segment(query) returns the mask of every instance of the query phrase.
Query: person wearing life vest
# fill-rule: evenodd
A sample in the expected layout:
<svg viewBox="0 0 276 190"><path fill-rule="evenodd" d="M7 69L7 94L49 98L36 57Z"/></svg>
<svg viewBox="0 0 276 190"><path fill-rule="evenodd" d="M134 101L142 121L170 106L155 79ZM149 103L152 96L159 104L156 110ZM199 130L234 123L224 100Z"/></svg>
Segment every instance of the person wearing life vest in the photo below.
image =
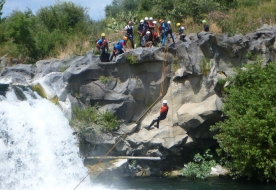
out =
<svg viewBox="0 0 276 190"><path fill-rule="evenodd" d="M125 35L129 40L131 44L132 49L134 49L134 36L133 29L133 25L132 21L129 21L127 26L125 26L124 31L125 31Z"/></svg>
<svg viewBox="0 0 276 190"><path fill-rule="evenodd" d="M183 26L179 23L177 23L176 26L179 27L178 32L180 40L184 42L185 40L185 36L187 35L184 34L184 30L185 30L184 26Z"/></svg>
<svg viewBox="0 0 276 190"><path fill-rule="evenodd" d="M167 29L168 27L166 34L167 36L169 33L173 41L174 44L175 42L174 37L172 33L171 21L167 21Z"/></svg>
<svg viewBox="0 0 276 190"><path fill-rule="evenodd" d="M107 51L108 53L108 42L106 38L105 33L102 33L101 35L101 39L100 39L96 42L96 46L97 48L101 53L101 55L106 53Z"/></svg>
<svg viewBox="0 0 276 190"><path fill-rule="evenodd" d="M148 24L149 28L149 30L152 34L155 28L155 25L152 17L150 17L149 20Z"/></svg>
<svg viewBox="0 0 276 190"><path fill-rule="evenodd" d="M159 22L160 26L159 27L159 31L160 35L162 38L162 46L164 46L166 42L167 33L168 29L168 26L166 22L162 19L160 19Z"/></svg>
<svg viewBox="0 0 276 190"><path fill-rule="evenodd" d="M116 56L125 52L126 52L126 45L128 38L129 37L124 36L122 40L121 40L116 44L114 45L113 52L110 58L110 61L112 61L114 56L116 57Z"/></svg>
<svg viewBox="0 0 276 190"><path fill-rule="evenodd" d="M209 32L209 24L208 26L206 20L202 20L203 27L203 31L208 32Z"/></svg>
<svg viewBox="0 0 276 190"><path fill-rule="evenodd" d="M143 36L142 41L142 47L152 47L152 39L150 39L151 32L149 30L148 32L147 30L146 35Z"/></svg>
<svg viewBox="0 0 276 190"><path fill-rule="evenodd" d="M137 32L139 36L140 40L140 46L142 46L142 43L141 45L142 41L142 38L145 34L146 32L144 24L144 20L140 20L140 24L139 24Z"/></svg>
<svg viewBox="0 0 276 190"><path fill-rule="evenodd" d="M163 100L161 109L160 110L160 114L157 118L153 120L149 126L145 127L148 131L152 125L156 122L157 122L157 123L156 127L159 128L159 124L160 120L164 120L166 118L169 108L167 104L167 100Z"/></svg>

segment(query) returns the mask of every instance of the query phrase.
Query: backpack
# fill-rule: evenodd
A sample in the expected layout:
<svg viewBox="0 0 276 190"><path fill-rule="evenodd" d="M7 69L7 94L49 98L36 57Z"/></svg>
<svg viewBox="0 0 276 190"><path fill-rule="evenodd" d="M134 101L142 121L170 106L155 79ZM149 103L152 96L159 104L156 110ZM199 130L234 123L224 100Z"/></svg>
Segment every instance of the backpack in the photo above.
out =
<svg viewBox="0 0 276 190"><path fill-rule="evenodd" d="M162 28L164 28L164 31L167 32L170 28L168 23L164 22L163 21ZM164 25L163 26L163 24L164 24Z"/></svg>

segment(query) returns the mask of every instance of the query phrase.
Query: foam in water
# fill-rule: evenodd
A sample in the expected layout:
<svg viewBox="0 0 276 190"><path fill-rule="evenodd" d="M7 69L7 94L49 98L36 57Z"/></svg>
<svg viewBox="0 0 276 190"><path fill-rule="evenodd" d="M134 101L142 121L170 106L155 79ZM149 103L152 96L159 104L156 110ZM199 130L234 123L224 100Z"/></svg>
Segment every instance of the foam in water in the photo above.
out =
<svg viewBox="0 0 276 190"><path fill-rule="evenodd" d="M34 99L27 93L25 94L28 99L27 101L19 101L11 90L4 96L0 96L0 189L18 190L27 189L52 189L74 189L77 185L89 171L84 167L78 152L77 139L72 134L72 130L69 125L68 121L64 116L62 112L57 106L45 99ZM92 185L88 176L86 180L76 189L105 189L104 187Z"/></svg>

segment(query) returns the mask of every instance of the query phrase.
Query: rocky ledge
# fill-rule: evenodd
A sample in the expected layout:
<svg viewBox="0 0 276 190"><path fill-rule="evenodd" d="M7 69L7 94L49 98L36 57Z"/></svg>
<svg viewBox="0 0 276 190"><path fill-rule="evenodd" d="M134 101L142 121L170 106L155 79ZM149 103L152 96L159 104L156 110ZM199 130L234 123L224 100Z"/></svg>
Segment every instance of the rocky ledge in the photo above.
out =
<svg viewBox="0 0 276 190"><path fill-rule="evenodd" d="M179 42L169 45L167 54L164 47L156 48L138 48L118 56L115 62L105 63L100 62L99 57L90 52L83 56L77 56L64 60L42 60L33 65L18 64L7 68L5 57L1 58L1 70L0 83L3 84L40 86L43 90L47 99L57 98L59 105L68 119L72 119L72 106L93 106L97 104L101 110L108 110L114 113L122 122L117 131L99 136L91 132L83 135L88 145L82 152L85 157L102 156L122 137L121 141L108 155L113 156L142 156L161 157L160 161L136 161L135 174L144 171L149 175L158 175L163 172L182 168L185 161L190 160L192 152L217 145L216 141L212 138L215 133L209 131L210 126L226 118L221 111L223 104L221 88L224 86L218 81L234 74L233 69L247 63L252 63L257 56L265 64L276 59L275 27L264 26L259 29L244 36L240 34L229 38L227 34L217 35L205 32L187 35L186 42ZM156 102L151 109L147 110L155 101L161 99L168 100L169 110L167 118L160 123L159 129L153 127L149 131L142 127L149 125L152 120L159 115L160 101ZM109 79L103 81L103 76ZM92 164L89 160L85 161Z"/></svg>

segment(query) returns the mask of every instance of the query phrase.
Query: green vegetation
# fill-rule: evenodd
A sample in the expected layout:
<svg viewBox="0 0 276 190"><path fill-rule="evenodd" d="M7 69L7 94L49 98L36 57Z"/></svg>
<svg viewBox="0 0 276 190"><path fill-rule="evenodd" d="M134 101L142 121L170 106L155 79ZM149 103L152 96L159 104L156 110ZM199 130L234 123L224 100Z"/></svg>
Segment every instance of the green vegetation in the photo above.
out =
<svg viewBox="0 0 276 190"><path fill-rule="evenodd" d="M193 178L197 178L204 179L210 176L211 168L212 166L213 168L216 164L216 162L211 154L209 149L202 155L199 154L199 153L194 156L193 161L195 162L190 162L186 165L184 167L181 172L183 176Z"/></svg>
<svg viewBox="0 0 276 190"><path fill-rule="evenodd" d="M233 78L231 84L228 88L226 96L226 102L222 112L230 119L219 123L212 127L212 130L216 130L220 133L215 136L219 144L220 148L218 151L219 155L223 157L224 162L231 171L234 178L245 177L249 179L257 179L263 181L276 181L276 151L275 147L276 139L276 125L275 121L276 115L276 88L274 88L276 81L276 63L271 63L262 68L262 64L259 62L246 65L246 69L242 69L238 68L236 77Z"/></svg>
<svg viewBox="0 0 276 190"><path fill-rule="evenodd" d="M103 30L105 25L104 22L94 21L90 19L87 13L87 9L75 4L71 2L65 2L57 1L54 5L40 8L35 15L29 10L22 12L17 10L12 12L10 16L3 18L0 24L0 55L8 54L8 56L15 57L19 57L23 55L24 59L28 58L32 63L37 60L52 57L61 57L70 54L77 54L81 55L91 48L90 39L93 44L98 37L98 34Z"/></svg>
<svg viewBox="0 0 276 190"><path fill-rule="evenodd" d="M212 65L209 58L204 58L201 63L200 65L201 69L201 73L205 76L208 76L212 67Z"/></svg>
<svg viewBox="0 0 276 190"><path fill-rule="evenodd" d="M55 98L50 99L51 102L57 105L58 104L58 100L59 100L57 96L53 97Z"/></svg>
<svg viewBox="0 0 276 190"><path fill-rule="evenodd" d="M136 35L139 20L148 17L152 17L156 20L161 18L172 21L174 32L177 28L174 24L178 22L184 24L187 33L194 32L198 32L202 30L201 20L206 18L212 32L216 33L227 32L230 36L239 33L245 34L260 27L264 24L269 24L271 25L276 23L276 0L177 0L114 0L105 9L106 18L100 21L96 21L89 17L87 13L87 9L71 2L58 1L53 5L40 8L35 14L29 9L23 12L16 10L8 16L0 19L0 56L16 57L21 62L33 63L39 59L47 59L52 57L63 58L69 55L82 55L87 51L95 47L95 40L98 39L101 33L105 32L109 41L116 41L122 38L123 34L123 29L129 20L134 21L135 44L139 44L139 39ZM0 16L5 2L4 0L0 0Z"/></svg>
<svg viewBox="0 0 276 190"><path fill-rule="evenodd" d="M103 126L99 129L95 129L104 132L110 132L114 130L118 127L119 123L113 113L107 110L103 112L100 112L97 108L97 106L91 107L83 107L85 108L75 106L73 109L73 113L75 117L70 123L71 125L72 126L79 129L81 133L85 133L93 124L95 124L99 126Z"/></svg>
<svg viewBox="0 0 276 190"><path fill-rule="evenodd" d="M5 0L0 0L0 23L1 21L1 15L4 13L1 12L5 3Z"/></svg>
<svg viewBox="0 0 276 190"><path fill-rule="evenodd" d="M43 89L40 84L36 84L38 85L31 86L31 88L32 90L37 92L38 94L39 95L43 98L47 98L45 91Z"/></svg>
<svg viewBox="0 0 276 190"><path fill-rule="evenodd" d="M126 56L126 59L130 65L131 63L132 65L137 63L137 56L130 54Z"/></svg>
<svg viewBox="0 0 276 190"><path fill-rule="evenodd" d="M100 76L99 81L105 84L112 80L112 77Z"/></svg>

